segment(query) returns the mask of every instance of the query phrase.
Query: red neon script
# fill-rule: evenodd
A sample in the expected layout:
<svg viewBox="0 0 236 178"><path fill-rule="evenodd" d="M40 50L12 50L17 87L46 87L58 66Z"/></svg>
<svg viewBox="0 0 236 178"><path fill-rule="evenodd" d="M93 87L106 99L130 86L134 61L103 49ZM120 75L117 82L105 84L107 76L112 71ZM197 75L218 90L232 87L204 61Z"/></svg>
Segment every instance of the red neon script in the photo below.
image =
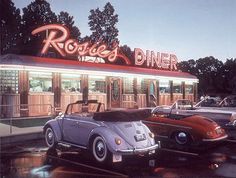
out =
<svg viewBox="0 0 236 178"><path fill-rule="evenodd" d="M77 40L73 39L68 39L69 36L69 32L67 28L61 25L56 24L52 24L48 25L42 26L32 31L32 35L45 31L49 30L48 38L43 41L44 45L41 51L42 54L48 53L47 52L50 47L53 47L60 55L64 57L68 55L87 56L85 55L104 58L107 58L109 62L114 62L117 60L117 56L121 57L121 59L123 59L126 64L130 64L130 63L129 59L125 56L118 54L118 46L114 47L114 49L110 50L108 50L106 45L102 44L96 43L92 45L91 46L89 42L79 43Z"/></svg>

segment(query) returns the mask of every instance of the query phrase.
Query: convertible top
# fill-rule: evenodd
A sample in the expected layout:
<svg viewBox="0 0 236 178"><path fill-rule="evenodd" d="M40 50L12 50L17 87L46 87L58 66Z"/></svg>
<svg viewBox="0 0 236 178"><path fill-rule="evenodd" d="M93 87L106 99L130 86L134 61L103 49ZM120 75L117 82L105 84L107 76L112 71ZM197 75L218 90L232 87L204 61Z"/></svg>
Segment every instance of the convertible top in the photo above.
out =
<svg viewBox="0 0 236 178"><path fill-rule="evenodd" d="M123 122L136 121L143 120L151 116L151 110L147 109L128 109L126 110L118 110L112 111L100 112L94 113L93 119L98 121L102 121L119 122Z"/></svg>

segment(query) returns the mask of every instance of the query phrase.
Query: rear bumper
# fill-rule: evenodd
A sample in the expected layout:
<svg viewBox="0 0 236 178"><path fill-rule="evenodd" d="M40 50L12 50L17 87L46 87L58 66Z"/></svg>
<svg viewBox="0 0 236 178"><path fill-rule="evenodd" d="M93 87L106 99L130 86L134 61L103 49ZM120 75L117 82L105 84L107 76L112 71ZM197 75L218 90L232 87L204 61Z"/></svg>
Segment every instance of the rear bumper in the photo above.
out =
<svg viewBox="0 0 236 178"><path fill-rule="evenodd" d="M144 148L138 148L128 149L118 150L120 149L115 150L117 153L127 155L139 154L144 153L155 153L155 150L159 148L160 148L160 142L157 142L159 143L152 146Z"/></svg>
<svg viewBox="0 0 236 178"><path fill-rule="evenodd" d="M202 139L203 142L214 142L223 140L227 138L228 136L229 135L225 135L223 136L218 138L210 139Z"/></svg>

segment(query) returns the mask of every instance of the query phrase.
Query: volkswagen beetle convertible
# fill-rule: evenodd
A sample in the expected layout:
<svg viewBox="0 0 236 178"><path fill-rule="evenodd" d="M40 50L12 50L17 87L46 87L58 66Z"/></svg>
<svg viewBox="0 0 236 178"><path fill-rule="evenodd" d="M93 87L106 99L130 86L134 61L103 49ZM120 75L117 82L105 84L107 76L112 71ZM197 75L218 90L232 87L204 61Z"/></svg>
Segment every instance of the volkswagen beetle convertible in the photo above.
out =
<svg viewBox="0 0 236 178"><path fill-rule="evenodd" d="M150 112L147 110L128 110L104 111L104 105L94 100L89 100L87 101L78 101L67 106L66 112L47 122L44 127L44 132L46 144L51 148L55 148L59 144L65 146L82 148L83 149L89 150L94 160L100 163L113 162L118 162L122 161L122 156L127 155L152 154L160 146L154 142L154 134L150 132L147 126L143 124L140 120L149 116Z"/></svg>
<svg viewBox="0 0 236 178"><path fill-rule="evenodd" d="M157 107L152 110L153 116L148 118L143 121L150 129L156 136L157 139L163 141L165 140L174 142L178 148L191 147L202 145L208 146L211 143L226 139L229 136L224 132L226 131L214 121L206 117L190 113L178 112L174 108Z"/></svg>

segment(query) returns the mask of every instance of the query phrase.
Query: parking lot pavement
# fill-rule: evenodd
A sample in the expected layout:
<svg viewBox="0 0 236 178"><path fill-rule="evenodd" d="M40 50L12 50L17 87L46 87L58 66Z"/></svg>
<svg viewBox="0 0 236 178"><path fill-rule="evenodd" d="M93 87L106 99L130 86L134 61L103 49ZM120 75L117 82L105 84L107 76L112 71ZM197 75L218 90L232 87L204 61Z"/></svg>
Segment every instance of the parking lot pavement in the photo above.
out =
<svg viewBox="0 0 236 178"><path fill-rule="evenodd" d="M39 141L18 145L7 149L1 150L1 177L18 177L23 178L25 177L44 178L48 177L53 178L92 177L235 177L236 173L236 143L226 142L221 144L204 152L198 153L181 152L169 149L162 149L154 156L149 158L143 157L139 157L125 158L123 164L111 164L107 166L102 166L92 162L87 152L76 150L68 150L64 151L56 150L48 150L43 140L39 140Z"/></svg>

